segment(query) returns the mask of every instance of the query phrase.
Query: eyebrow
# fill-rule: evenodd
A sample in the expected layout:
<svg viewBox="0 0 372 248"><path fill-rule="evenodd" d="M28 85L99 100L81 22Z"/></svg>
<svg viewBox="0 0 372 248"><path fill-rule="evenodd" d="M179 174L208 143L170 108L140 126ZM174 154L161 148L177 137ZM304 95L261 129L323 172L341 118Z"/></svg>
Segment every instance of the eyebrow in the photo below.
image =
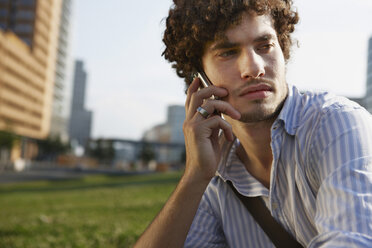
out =
<svg viewBox="0 0 372 248"><path fill-rule="evenodd" d="M267 41L272 40L274 39L274 35L267 33L269 34L264 34L264 35L257 37L259 38L254 39L254 42L257 43Z"/></svg>
<svg viewBox="0 0 372 248"><path fill-rule="evenodd" d="M231 42L226 38L228 37L224 37L218 41L210 47L210 51L214 51L223 49L227 49L236 47L240 44L238 43ZM258 37L253 40L253 43L258 43L268 41L274 39L274 35L269 33L266 33Z"/></svg>

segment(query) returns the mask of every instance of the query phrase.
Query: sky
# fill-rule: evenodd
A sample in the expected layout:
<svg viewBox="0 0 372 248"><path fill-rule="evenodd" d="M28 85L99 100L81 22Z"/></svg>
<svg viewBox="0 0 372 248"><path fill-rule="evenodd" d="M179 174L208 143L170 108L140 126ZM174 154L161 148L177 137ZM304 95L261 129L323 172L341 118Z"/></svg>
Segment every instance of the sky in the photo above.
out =
<svg viewBox="0 0 372 248"><path fill-rule="evenodd" d="M175 104L183 106L185 99L183 79L178 78L168 62L161 56L164 46L161 40L165 25L165 18L172 3L172 0L144 0L140 1L128 0L75 0L73 5L72 50L72 58L83 60L88 74L86 98L86 108L93 111L93 127L92 134L94 138L119 138L136 140L141 139L143 132L158 124L165 123L167 106ZM300 16L300 21L293 36L299 44L293 47L291 58L287 66L287 82L296 85L302 90L325 90L349 97L363 97L366 85L368 39L372 36L372 0L293 0Z"/></svg>

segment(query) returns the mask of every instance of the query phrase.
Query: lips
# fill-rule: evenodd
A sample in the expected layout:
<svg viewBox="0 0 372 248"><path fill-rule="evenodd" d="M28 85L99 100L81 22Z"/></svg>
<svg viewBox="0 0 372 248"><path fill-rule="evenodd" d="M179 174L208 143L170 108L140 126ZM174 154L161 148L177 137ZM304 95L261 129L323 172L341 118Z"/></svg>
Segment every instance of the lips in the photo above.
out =
<svg viewBox="0 0 372 248"><path fill-rule="evenodd" d="M239 96L244 96L252 94L255 94L260 92L265 93L263 92L268 92L268 93L273 91L271 87L265 84L261 84L263 83L259 84L251 85L245 88L240 92Z"/></svg>

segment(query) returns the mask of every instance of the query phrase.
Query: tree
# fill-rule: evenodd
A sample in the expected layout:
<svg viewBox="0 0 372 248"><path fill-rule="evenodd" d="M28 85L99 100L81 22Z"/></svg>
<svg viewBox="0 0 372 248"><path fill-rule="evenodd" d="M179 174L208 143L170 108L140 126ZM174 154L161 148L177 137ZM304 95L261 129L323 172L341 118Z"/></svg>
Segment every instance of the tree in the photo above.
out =
<svg viewBox="0 0 372 248"><path fill-rule="evenodd" d="M48 161L54 160L60 155L67 153L70 149L70 148L69 144L62 142L59 136L55 137L51 137L50 135L47 139L43 140L38 140L37 143L39 151L36 159L39 160L50 160Z"/></svg>
<svg viewBox="0 0 372 248"><path fill-rule="evenodd" d="M11 150L14 144L14 143L18 138L14 133L7 131L0 131L0 149L2 149Z"/></svg>
<svg viewBox="0 0 372 248"><path fill-rule="evenodd" d="M142 161L147 164L147 163L155 158L155 154L153 148L148 142L144 141L142 145L142 148L140 152L139 156Z"/></svg>
<svg viewBox="0 0 372 248"><path fill-rule="evenodd" d="M107 164L111 164L115 156L115 150L113 145L113 141L110 140L98 139L94 141L90 141L87 147L87 155L97 159L101 163Z"/></svg>
<svg viewBox="0 0 372 248"><path fill-rule="evenodd" d="M183 164L185 164L186 160L186 151L185 147L184 147L181 154L180 158L180 162Z"/></svg>
<svg viewBox="0 0 372 248"><path fill-rule="evenodd" d="M0 160L5 161L9 160L10 156L10 151L12 150L13 146L18 139L18 136L13 133L9 131L0 131Z"/></svg>

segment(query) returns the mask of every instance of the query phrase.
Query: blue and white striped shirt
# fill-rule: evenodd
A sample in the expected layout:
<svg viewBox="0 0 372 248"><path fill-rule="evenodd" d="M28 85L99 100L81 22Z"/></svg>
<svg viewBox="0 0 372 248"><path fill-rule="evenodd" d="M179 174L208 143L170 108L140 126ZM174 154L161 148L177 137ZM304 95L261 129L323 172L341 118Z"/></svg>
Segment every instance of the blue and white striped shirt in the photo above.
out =
<svg viewBox="0 0 372 248"><path fill-rule="evenodd" d="M273 161L270 186L270 191L248 173L241 161L236 157L235 150L239 142L235 141L226 158L220 165L216 176L211 181L204 194L185 243L185 247L230 247L234 248L247 247L275 247L225 182L226 179L232 181L236 189L245 196L261 196L273 217L305 247L372 247L372 117L365 109L347 99L326 93L309 93L302 94L294 87L289 87L289 94L281 111L271 130L271 145L273 153Z"/></svg>

